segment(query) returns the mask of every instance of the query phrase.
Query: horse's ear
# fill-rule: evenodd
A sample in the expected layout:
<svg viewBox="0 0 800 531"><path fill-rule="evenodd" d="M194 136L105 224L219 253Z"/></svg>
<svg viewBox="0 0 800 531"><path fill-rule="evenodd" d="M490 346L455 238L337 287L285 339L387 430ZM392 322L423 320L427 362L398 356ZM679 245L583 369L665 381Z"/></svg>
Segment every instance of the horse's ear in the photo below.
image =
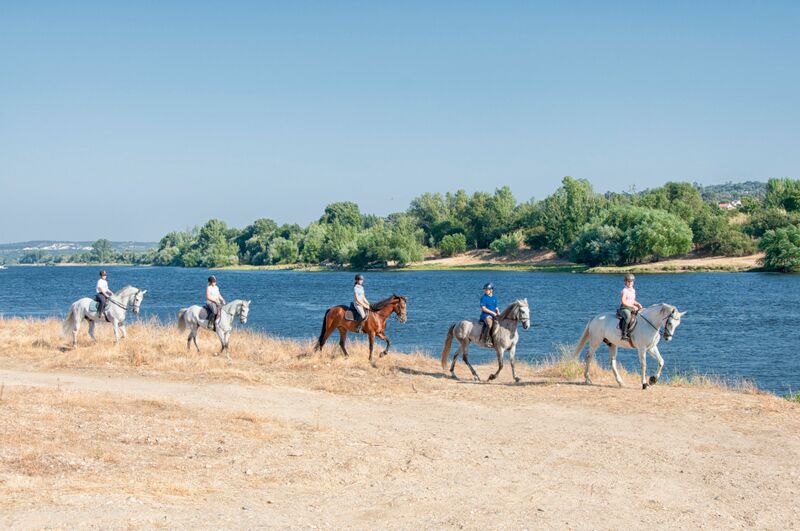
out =
<svg viewBox="0 0 800 531"><path fill-rule="evenodd" d="M146 289L142 291L142 295L146 294L148 290L147 291Z"/></svg>
<svg viewBox="0 0 800 531"><path fill-rule="evenodd" d="M678 312L679 317L681 317L682 318L687 312L688 314L688 310L683 312Z"/></svg>

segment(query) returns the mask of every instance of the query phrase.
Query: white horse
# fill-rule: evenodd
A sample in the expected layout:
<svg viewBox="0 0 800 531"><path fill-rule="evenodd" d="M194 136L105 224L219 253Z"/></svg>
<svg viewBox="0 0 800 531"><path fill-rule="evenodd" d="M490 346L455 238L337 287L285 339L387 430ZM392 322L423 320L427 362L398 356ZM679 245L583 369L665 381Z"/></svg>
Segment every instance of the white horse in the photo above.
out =
<svg viewBox="0 0 800 531"><path fill-rule="evenodd" d="M132 307L133 314L138 314L144 296L147 290L141 290L132 286L126 286L117 292L108 299L105 309L105 317L99 315L96 308L92 311L92 304L97 302L93 299L88 297L82 298L72 304L63 325L64 335L71 331L73 338L73 348L77 347L77 337L81 322L85 319L90 322L88 332L93 341L97 341L94 334L96 322L107 319L113 326L115 340L118 344L120 338L126 338L125 318L128 308Z"/></svg>
<svg viewBox="0 0 800 531"><path fill-rule="evenodd" d="M520 381L515 372L515 352L519 337L517 326L521 321L523 329L527 330L530 326L530 312L527 299L516 301L506 308L497 319L498 325L493 341L493 346L489 346L480 339L483 323L477 320L463 320L452 324L449 328L441 358L442 368L446 370L453 337L459 342L459 347L454 356L450 368L451 377L456 378L454 369L457 358L461 353L464 363L469 367L475 381L480 381L480 377L468 360L468 349L471 341L481 347L494 349L497 355L498 365L497 371L489 376L487 380L494 380L503 368L503 354L508 349L512 371L512 375L516 383Z"/></svg>
<svg viewBox="0 0 800 531"><path fill-rule="evenodd" d="M646 353L650 353L656 360L659 366L656 374L649 379L649 385L656 384L661 374L664 362L657 346L662 336L661 327L664 328L663 336L666 341L671 341L676 329L680 325L681 319L687 312L680 312L672 305L660 303L638 311L637 324L632 332L630 341L623 341L618 318L611 312L598 315L589 321L581 337L574 354L577 358L588 340L589 346L586 356L584 377L586 384L590 384L589 367L595 352L601 343L606 343L609 348L610 362L617 383L620 387L624 385L617 368L616 357L618 347L638 349L642 378L642 389L649 387L646 377Z"/></svg>
<svg viewBox="0 0 800 531"><path fill-rule="evenodd" d="M238 316L241 324L246 324L248 316L250 301L236 299L222 307L219 322L216 327L216 333L219 338L222 347L219 354L224 352L229 360L228 348L232 327L233 319ZM202 306L194 305L177 311L178 327L181 332L190 327L190 332L186 342L188 351L193 341L199 353L200 351L196 340L197 332L199 327L209 328L208 314Z"/></svg>

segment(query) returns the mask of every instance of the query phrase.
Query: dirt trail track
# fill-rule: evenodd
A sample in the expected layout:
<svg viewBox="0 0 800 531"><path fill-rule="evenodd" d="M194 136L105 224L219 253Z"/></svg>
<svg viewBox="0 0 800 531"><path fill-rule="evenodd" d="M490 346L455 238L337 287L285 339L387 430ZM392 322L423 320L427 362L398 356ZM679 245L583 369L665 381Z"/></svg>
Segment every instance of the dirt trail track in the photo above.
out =
<svg viewBox="0 0 800 531"><path fill-rule="evenodd" d="M289 387L215 383L202 384L89 373L53 373L0 369L5 390L0 406L0 423L9 438L15 427L35 437L63 437L55 457L45 449L0 449L0 527L192 527L521 528L800 528L797 500L800 489L800 415L796 406L781 399L708 390L656 387L648 391L567 385L475 385L408 375L408 392L393 396L346 396ZM16 464L33 460L61 466L53 473L32 474ZM63 425L50 434L35 421L44 415ZM64 455L79 455L68 468ZM80 453L86 444L94 448L90 454ZM106 404L119 404L112 416Z"/></svg>

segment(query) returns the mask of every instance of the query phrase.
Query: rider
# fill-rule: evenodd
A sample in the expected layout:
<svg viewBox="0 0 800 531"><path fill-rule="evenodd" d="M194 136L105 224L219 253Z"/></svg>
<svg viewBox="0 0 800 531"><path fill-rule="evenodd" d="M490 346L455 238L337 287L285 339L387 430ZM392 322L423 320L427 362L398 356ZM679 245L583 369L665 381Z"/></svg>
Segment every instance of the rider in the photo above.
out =
<svg viewBox="0 0 800 531"><path fill-rule="evenodd" d="M356 332L360 333L367 314L367 310L370 308L370 304L366 298L363 285L364 281L364 276L360 274L355 275L354 294L354 307L358 315L358 319Z"/></svg>
<svg viewBox="0 0 800 531"><path fill-rule="evenodd" d="M220 318L222 306L225 304L225 300L221 295L218 287L217 286L217 278L213 275L208 278L208 285L206 291L206 300L208 307L212 310L212 314L209 320L212 324L212 328L215 330Z"/></svg>
<svg viewBox="0 0 800 531"><path fill-rule="evenodd" d="M621 304L619 310L623 320L622 327L622 340L626 341L630 341L630 332L629 328L631 321L632 315L642 309L642 305L636 300L636 292L633 286L636 277L631 273L627 273L624 278L625 286L621 291Z"/></svg>
<svg viewBox="0 0 800 531"><path fill-rule="evenodd" d="M496 317L500 315L497 299L493 294L493 285L490 283L486 283L483 288L484 293L480 300L480 305L482 312L479 320L484 324L480 339L483 343L490 344L490 338L494 336L495 328L497 324Z"/></svg>
<svg viewBox="0 0 800 531"><path fill-rule="evenodd" d="M99 272L99 278L96 285L96 300L98 303L98 315L100 318L104 318L107 301L114 293L109 289L107 279L107 273L104 269Z"/></svg>

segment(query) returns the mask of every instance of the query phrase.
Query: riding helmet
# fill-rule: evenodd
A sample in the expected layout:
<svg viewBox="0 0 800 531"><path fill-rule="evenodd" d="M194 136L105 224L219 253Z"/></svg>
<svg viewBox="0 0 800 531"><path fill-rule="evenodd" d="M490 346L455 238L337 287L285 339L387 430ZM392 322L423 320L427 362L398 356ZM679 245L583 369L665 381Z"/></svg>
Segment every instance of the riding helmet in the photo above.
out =
<svg viewBox="0 0 800 531"><path fill-rule="evenodd" d="M625 281L633 281L635 280L635 276L631 273L627 273L624 278Z"/></svg>
<svg viewBox="0 0 800 531"><path fill-rule="evenodd" d="M357 274L355 277L355 281L364 280L364 276L361 274Z"/></svg>
<svg viewBox="0 0 800 531"><path fill-rule="evenodd" d="M107 275L107 272L105 270L101 270L99 273L99 276L102 277Z"/></svg>
<svg viewBox="0 0 800 531"><path fill-rule="evenodd" d="M208 278L208 283L216 282L217 278L213 275Z"/></svg>
<svg viewBox="0 0 800 531"><path fill-rule="evenodd" d="M492 283L488 283L484 285L483 290L493 290L493 285Z"/></svg>

